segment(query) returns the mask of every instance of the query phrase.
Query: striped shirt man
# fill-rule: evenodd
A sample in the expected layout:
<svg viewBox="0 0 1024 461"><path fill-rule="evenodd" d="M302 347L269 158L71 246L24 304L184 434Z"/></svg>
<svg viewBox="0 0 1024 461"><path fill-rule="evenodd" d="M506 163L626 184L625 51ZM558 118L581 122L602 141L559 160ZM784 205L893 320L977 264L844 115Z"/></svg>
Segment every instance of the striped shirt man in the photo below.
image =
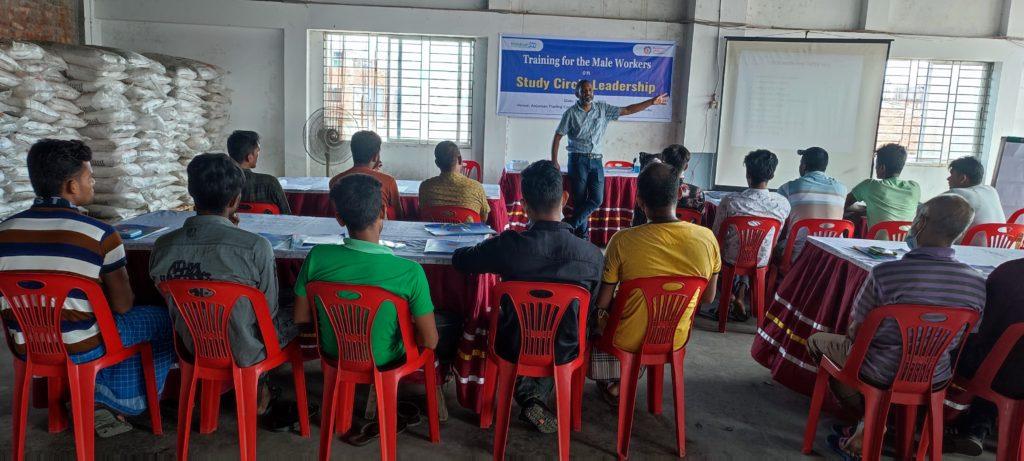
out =
<svg viewBox="0 0 1024 461"><path fill-rule="evenodd" d="M829 176L822 171L810 171L796 179L788 182L779 187L777 192L788 200L791 206L789 221L790 226L804 219L843 219L847 190L846 186L836 179ZM793 258L799 255L805 242L806 232L803 232L794 244Z"/></svg>
<svg viewBox="0 0 1024 461"><path fill-rule="evenodd" d="M986 280L983 274L954 258L954 249L947 247L922 247L909 252L900 260L887 262L874 267L855 300L851 316L851 329L863 323L870 311L878 307L894 304L913 304L952 307L965 307L982 312L986 301ZM901 335L895 320L887 319L881 323L864 359L862 373L868 378L881 383L892 383L902 356ZM945 353L937 365L933 382L938 383L952 378L949 355ZM952 351L960 343L958 337L947 352Z"/></svg>
<svg viewBox="0 0 1024 461"><path fill-rule="evenodd" d="M126 265L126 255L120 236L112 226L82 214L68 201L62 198L37 198L31 208L15 215L0 223L0 271L29 271L66 273L80 276L102 283L101 275L114 271ZM101 340L91 305L82 292L71 292L66 300L62 314L62 336L68 352L74 354L89 351L101 345ZM24 353L24 338L7 303L0 301L0 312L11 336L17 353Z"/></svg>

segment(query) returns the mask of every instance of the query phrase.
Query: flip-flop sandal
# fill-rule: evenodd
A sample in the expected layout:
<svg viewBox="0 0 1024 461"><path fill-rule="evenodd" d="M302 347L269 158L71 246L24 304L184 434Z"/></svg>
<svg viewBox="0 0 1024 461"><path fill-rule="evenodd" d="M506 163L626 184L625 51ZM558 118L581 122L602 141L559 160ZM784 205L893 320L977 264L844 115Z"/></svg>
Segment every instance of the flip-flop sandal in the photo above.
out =
<svg viewBox="0 0 1024 461"><path fill-rule="evenodd" d="M133 426L129 423L118 418L110 411L105 409L97 409L94 414L95 424L94 428L97 436L101 438L108 438L123 434L132 430Z"/></svg>
<svg viewBox="0 0 1024 461"><path fill-rule="evenodd" d="M852 436L856 431L857 425L833 424L831 427L832 433L842 438L848 438Z"/></svg>
<svg viewBox="0 0 1024 461"><path fill-rule="evenodd" d="M847 450L844 446L846 443L847 438L832 434L827 437L827 442L830 448L837 454L838 454L843 461L861 461L861 456Z"/></svg>
<svg viewBox="0 0 1024 461"><path fill-rule="evenodd" d="M742 312L742 308L738 308L739 304L735 299L730 303L728 317L729 320L742 323L747 321L751 317L744 312Z"/></svg>
<svg viewBox="0 0 1024 461"><path fill-rule="evenodd" d="M696 315L706 319L718 321L718 311L717 306L709 309L703 310L698 310Z"/></svg>
<svg viewBox="0 0 1024 461"><path fill-rule="evenodd" d="M549 434L557 432L557 421L554 415L546 408L540 404L532 404L523 409L519 416L520 420L533 426L540 432L545 434Z"/></svg>
<svg viewBox="0 0 1024 461"><path fill-rule="evenodd" d="M420 410L414 403L407 401L399 401L397 405L398 416L399 420L404 420L407 427L413 427L419 425L422 421Z"/></svg>
<svg viewBox="0 0 1024 461"><path fill-rule="evenodd" d="M300 430L299 418L296 403L282 400L277 400L271 402L266 413L258 416L260 426L264 429L273 432L285 432L289 431L298 433ZM312 403L308 403L307 409L310 420L314 421L318 419L320 409L318 404Z"/></svg>
<svg viewBox="0 0 1024 461"><path fill-rule="evenodd" d="M353 446L360 447L366 445L374 440L379 438L379 427L377 422L372 421L364 424L358 427L353 427L349 432L342 436L341 440ZM397 434L403 433L407 427L406 423L401 418L397 422Z"/></svg>
<svg viewBox="0 0 1024 461"><path fill-rule="evenodd" d="M601 398L609 405L614 408L617 408L619 403L619 396L611 393L608 384L599 383L597 387Z"/></svg>

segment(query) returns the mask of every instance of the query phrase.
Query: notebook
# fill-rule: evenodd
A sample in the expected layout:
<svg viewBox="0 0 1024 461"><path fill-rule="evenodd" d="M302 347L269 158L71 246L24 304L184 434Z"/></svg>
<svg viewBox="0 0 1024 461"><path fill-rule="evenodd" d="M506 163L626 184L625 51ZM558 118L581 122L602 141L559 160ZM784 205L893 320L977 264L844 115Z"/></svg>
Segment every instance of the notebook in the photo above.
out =
<svg viewBox="0 0 1024 461"><path fill-rule="evenodd" d="M119 224L114 226L122 240L135 240L144 238L162 231L168 229L167 227L155 226L150 226L135 224Z"/></svg>
<svg viewBox="0 0 1024 461"><path fill-rule="evenodd" d="M456 249L473 246L477 242L469 241L457 241L437 239L428 239L424 248L424 253L429 254L452 254Z"/></svg>
<svg viewBox="0 0 1024 461"><path fill-rule="evenodd" d="M468 223L454 224L439 223L435 224L429 224L425 225L425 229L431 234L435 236L451 236L474 235L484 235L493 234L497 233L485 223Z"/></svg>

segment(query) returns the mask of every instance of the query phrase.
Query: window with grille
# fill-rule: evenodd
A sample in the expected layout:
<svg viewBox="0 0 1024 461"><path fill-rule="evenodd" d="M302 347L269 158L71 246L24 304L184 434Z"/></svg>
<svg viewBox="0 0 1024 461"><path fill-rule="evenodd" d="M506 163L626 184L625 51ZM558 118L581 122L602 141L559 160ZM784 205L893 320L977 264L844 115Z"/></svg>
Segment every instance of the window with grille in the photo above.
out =
<svg viewBox="0 0 1024 461"><path fill-rule="evenodd" d="M323 98L326 126L340 128L343 138L348 138L357 130L374 130L387 142L429 143L449 139L466 148L471 145L474 39L455 37L326 32L324 36L324 79Z"/></svg>
<svg viewBox="0 0 1024 461"><path fill-rule="evenodd" d="M976 156L981 153L986 123L992 64L981 62L923 60L915 59L890 59L887 64L877 138L878 144L899 143L908 149L908 164L929 165L946 165L952 159L969 155Z"/></svg>

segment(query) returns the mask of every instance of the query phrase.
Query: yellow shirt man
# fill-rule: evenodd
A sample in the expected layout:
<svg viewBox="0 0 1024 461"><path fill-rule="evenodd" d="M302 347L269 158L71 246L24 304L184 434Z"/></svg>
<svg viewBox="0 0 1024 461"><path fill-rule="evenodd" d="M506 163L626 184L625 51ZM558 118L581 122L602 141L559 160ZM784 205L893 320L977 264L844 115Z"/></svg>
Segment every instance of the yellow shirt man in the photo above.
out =
<svg viewBox="0 0 1024 461"><path fill-rule="evenodd" d="M424 208L440 206L456 206L466 208L478 212L482 222L486 222L490 209L484 189L480 183L456 171L443 172L438 176L426 180L421 183L419 190L420 208Z"/></svg>
<svg viewBox="0 0 1024 461"><path fill-rule="evenodd" d="M617 232L608 243L602 281L606 284L614 284L640 278L668 275L710 277L721 270L720 251L715 237L710 229L683 221L664 223L650 223ZM630 352L639 350L645 334L648 320L645 299L640 291L634 291L627 300L614 339L614 346ZM697 308L703 293L696 293L675 332L674 348L681 348L688 338L691 325L692 310Z"/></svg>

